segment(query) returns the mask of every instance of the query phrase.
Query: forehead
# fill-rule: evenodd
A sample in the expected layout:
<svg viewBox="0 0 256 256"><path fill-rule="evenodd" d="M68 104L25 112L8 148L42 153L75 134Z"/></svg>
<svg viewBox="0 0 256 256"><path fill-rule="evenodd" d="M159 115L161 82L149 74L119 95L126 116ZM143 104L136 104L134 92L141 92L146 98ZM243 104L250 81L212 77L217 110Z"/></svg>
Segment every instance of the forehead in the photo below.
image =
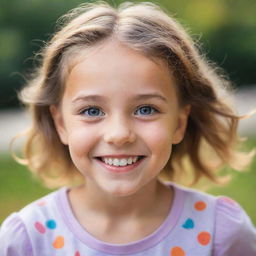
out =
<svg viewBox="0 0 256 256"><path fill-rule="evenodd" d="M143 90L147 89L158 90L165 94L174 94L175 86L174 79L166 63L160 59L147 57L140 52L126 46L119 42L111 40L107 42L89 49L82 50L82 51L71 59L72 60L69 64L69 71L66 77L65 86L67 91L71 93L77 91L74 89L91 89L95 90L100 89L102 93L111 88L119 88L128 92L130 90L139 90Z"/></svg>

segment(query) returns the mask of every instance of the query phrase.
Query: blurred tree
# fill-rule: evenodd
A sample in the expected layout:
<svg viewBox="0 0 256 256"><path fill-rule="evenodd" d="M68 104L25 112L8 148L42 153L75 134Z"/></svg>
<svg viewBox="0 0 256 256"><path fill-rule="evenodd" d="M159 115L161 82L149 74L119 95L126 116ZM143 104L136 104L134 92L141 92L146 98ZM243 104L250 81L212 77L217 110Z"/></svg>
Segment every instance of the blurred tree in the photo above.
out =
<svg viewBox="0 0 256 256"><path fill-rule="evenodd" d="M256 83L256 73L254 69L256 62L256 0L195 0L191 1L183 0L160 0L156 2L167 10L185 26L196 41L199 39L203 49L209 58L225 69L237 86L251 85ZM34 63L33 56L51 36L54 31L57 18L72 8L86 1L78 0L71 0L67 1L63 0L14 0L10 1L6 0L0 0L0 84L1 88L0 99L0 107L9 107L18 106L18 102L16 96L16 92L26 82L22 75L31 72ZM108 2L118 5L123 0L109 0Z"/></svg>
<svg viewBox="0 0 256 256"><path fill-rule="evenodd" d="M189 27L190 34L194 37L195 40L200 39L200 43L208 58L224 69L226 73L237 87L246 86L256 86L256 74L255 70L256 62L256 4L255 0L205 0L192 0L194 1L179 0L167 1L163 0L162 3L168 10L175 10L177 18L185 25Z"/></svg>

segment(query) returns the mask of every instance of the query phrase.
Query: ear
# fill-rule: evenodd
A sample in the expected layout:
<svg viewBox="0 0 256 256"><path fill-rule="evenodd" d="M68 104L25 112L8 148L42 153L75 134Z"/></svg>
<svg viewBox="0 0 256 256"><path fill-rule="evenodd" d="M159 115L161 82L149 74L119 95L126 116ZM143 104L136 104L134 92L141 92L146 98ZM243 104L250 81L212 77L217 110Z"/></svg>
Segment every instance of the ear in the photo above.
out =
<svg viewBox="0 0 256 256"><path fill-rule="evenodd" d="M176 130L175 129L172 141L172 144L177 144L181 142L184 136L186 130L188 118L190 113L191 107L190 105L186 105L186 106L180 109L178 115L178 120Z"/></svg>
<svg viewBox="0 0 256 256"><path fill-rule="evenodd" d="M55 126L56 129L60 139L63 144L68 145L67 133L66 130L63 118L61 111L57 106L53 105L51 105L49 109L54 122Z"/></svg>

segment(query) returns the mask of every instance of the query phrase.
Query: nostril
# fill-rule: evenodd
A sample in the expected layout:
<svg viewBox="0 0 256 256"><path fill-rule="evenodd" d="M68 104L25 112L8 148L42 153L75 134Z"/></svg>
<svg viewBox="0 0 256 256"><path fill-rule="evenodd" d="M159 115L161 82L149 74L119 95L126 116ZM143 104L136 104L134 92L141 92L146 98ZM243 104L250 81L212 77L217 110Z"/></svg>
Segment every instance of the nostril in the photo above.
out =
<svg viewBox="0 0 256 256"><path fill-rule="evenodd" d="M121 146L124 144L128 143L132 143L136 140L136 136L134 132L125 125L121 125L123 126L116 124L118 125L113 124L110 129L105 133L104 138L105 142L119 146Z"/></svg>

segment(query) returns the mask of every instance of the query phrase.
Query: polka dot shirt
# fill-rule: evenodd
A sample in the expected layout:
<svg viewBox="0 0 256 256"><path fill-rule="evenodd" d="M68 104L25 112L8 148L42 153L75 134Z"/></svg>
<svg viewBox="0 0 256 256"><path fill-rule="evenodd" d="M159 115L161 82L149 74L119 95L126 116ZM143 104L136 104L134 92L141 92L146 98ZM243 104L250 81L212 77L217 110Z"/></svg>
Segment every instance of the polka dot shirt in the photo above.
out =
<svg viewBox="0 0 256 256"><path fill-rule="evenodd" d="M246 213L236 202L229 198L225 197L216 197L194 190L181 187L170 183L168 186L173 186L174 190L174 202L167 217L158 229L148 236L141 240L126 244L111 244L97 239L87 232L80 224L75 217L70 206L67 195L68 188L63 188L50 194L43 198L27 206L18 212L11 215L5 220L0 229L0 256L33 256L37 255L44 256L96 256L107 255L112 256L116 255L157 256L211 256L242 256L240 255L252 256L256 256L256 230Z"/></svg>

